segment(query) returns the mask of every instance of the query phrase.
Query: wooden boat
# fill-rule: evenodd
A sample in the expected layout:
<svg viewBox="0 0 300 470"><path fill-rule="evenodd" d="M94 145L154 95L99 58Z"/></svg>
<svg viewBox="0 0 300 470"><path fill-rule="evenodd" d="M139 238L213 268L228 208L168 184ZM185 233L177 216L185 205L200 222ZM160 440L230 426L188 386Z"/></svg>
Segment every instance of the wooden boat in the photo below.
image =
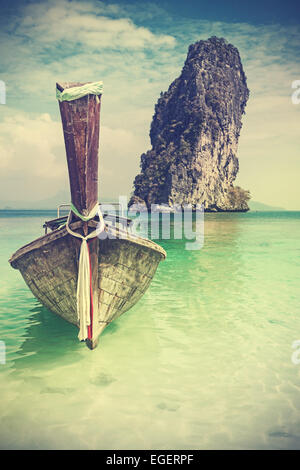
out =
<svg viewBox="0 0 300 470"><path fill-rule="evenodd" d="M78 312L78 306L82 300L78 292L81 265L82 239L86 236L89 258L89 285L87 333L84 339L90 349L96 348L99 336L107 325L131 308L142 296L149 286L159 263L166 255L162 247L151 241L128 232L129 219L107 215L102 218L101 211L89 218L94 208L98 206L98 152L101 94L90 92L79 98L59 101L67 157L72 207L68 217L61 217L45 223L46 234L19 249L9 260L12 266L20 271L27 285L38 300L50 310L80 328L83 321ZM76 83L57 83L58 93L71 92L75 89L83 89L88 84ZM98 236L92 235L102 222L102 231Z"/></svg>

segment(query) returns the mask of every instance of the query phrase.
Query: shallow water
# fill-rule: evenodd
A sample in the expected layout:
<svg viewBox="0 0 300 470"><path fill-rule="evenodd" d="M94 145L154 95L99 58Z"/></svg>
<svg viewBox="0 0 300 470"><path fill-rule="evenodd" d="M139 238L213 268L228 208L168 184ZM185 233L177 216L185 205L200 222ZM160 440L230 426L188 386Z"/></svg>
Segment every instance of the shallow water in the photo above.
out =
<svg viewBox="0 0 300 470"><path fill-rule="evenodd" d="M41 225L50 214L0 212L0 338L6 344L6 364L0 364L1 401L0 406L0 448L51 449L278 449L300 448L300 366L291 362L292 342L300 338L300 213L205 214L205 242L202 250L186 251L184 240L160 240L169 257L160 265L151 286L139 303L106 329L96 350L91 351L77 341L77 330L41 306L28 289L18 271L12 269L6 261L16 249L42 234Z"/></svg>

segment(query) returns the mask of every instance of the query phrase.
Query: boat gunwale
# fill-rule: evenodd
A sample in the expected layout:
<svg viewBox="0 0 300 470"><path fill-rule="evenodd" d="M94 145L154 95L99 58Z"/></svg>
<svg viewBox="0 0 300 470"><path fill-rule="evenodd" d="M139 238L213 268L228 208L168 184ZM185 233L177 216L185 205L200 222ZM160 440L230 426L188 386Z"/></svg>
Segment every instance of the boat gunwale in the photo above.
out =
<svg viewBox="0 0 300 470"><path fill-rule="evenodd" d="M17 260L26 254L30 252L41 248L44 246L61 238L69 235L64 225L63 227L57 229L34 240L20 248L9 258L9 262L13 268L18 269L14 264ZM166 257L166 253L164 249L153 241L130 233L127 231L106 224L106 230L113 232L117 235L115 238L121 240L125 240L157 252L165 259ZM78 221L71 224L70 225L71 230L76 230L82 226L82 221ZM88 222L95 228L97 224L96 220ZM121 236L118 236L119 232Z"/></svg>

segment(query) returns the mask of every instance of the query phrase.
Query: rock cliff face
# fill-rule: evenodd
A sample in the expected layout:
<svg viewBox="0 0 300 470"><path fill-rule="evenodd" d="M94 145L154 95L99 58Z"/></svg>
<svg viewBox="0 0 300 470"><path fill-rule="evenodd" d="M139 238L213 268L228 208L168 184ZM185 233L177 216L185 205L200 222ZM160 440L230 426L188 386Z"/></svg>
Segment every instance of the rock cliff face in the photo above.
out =
<svg viewBox="0 0 300 470"><path fill-rule="evenodd" d="M162 93L156 105L150 132L152 149L141 155L141 173L135 177L133 195L129 204L145 202L148 208L153 204L167 204L171 206L179 204L203 204L206 211L247 211L248 207L249 192L232 186L240 167L236 156L238 141L242 124L241 120L249 94L238 50L224 39L213 37L205 41L200 41L190 46L186 60L180 76L171 84L167 92Z"/></svg>

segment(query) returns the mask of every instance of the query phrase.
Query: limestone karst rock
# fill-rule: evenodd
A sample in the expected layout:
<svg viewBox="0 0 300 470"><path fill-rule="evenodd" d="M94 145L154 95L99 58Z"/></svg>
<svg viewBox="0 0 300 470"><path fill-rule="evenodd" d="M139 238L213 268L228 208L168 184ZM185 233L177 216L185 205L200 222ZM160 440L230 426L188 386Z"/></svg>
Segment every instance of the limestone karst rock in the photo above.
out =
<svg viewBox="0 0 300 470"><path fill-rule="evenodd" d="M213 37L207 40L202 40L190 46L186 60L180 76L171 83L167 92L161 94L156 105L150 131L152 149L141 155L141 173L135 177L133 195L129 204L144 201L149 209L152 204L166 204L170 206L186 204L203 204L206 211L247 211L248 207L249 192L232 186L240 167L236 155L244 110L249 96L246 80L238 50L224 39Z"/></svg>

